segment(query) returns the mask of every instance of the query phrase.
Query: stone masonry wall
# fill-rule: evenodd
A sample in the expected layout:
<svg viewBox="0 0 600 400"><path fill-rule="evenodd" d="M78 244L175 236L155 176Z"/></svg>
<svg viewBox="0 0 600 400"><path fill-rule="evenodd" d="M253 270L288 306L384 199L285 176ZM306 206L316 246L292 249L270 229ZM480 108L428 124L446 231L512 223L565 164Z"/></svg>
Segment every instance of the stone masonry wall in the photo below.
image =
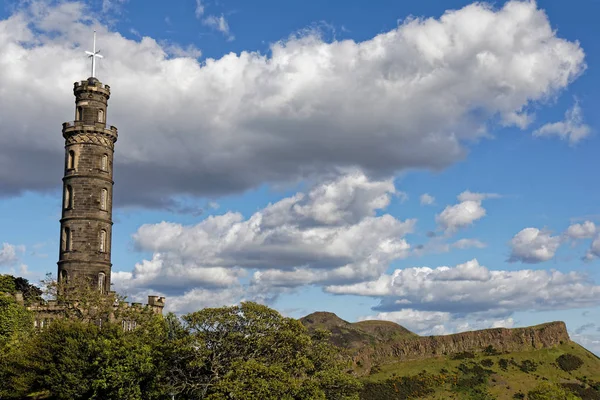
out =
<svg viewBox="0 0 600 400"><path fill-rule="evenodd" d="M65 166L63 182L63 201L61 225L61 236L58 266L58 279L87 278L91 284L97 284L105 294L110 290L112 222L113 168L114 144L117 139L117 130L113 127L106 129L107 105L111 89L94 78L74 84L74 92L76 99L75 123L63 123L63 136L65 140Z"/></svg>

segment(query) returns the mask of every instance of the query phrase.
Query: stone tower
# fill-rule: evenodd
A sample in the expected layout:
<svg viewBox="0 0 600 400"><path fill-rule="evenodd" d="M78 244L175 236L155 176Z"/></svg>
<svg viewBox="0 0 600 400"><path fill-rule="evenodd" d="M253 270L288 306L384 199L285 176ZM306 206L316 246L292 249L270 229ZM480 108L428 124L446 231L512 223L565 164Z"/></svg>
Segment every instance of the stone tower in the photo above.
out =
<svg viewBox="0 0 600 400"><path fill-rule="evenodd" d="M113 161L114 145L117 140L117 130L114 126L106 127L107 103L110 96L110 87L92 77L85 81L74 83L75 106L75 121L64 123L62 133L65 140L65 165L63 183L63 200L58 268L58 281L86 279L103 293L110 292L111 272L112 206L113 180Z"/></svg>

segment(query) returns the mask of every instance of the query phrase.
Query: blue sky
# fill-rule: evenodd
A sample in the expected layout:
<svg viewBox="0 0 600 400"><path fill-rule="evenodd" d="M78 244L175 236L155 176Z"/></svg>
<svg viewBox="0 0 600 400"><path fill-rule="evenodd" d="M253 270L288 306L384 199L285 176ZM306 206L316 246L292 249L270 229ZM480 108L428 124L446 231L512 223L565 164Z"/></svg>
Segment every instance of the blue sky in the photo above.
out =
<svg viewBox="0 0 600 400"><path fill-rule="evenodd" d="M390 319L424 335L498 326L525 326L551 320L565 320L574 339L600 353L600 326L585 327L600 318L600 190L596 184L600 143L597 118L600 51L593 19L600 9L599 1L494 2L492 6L460 1L281 1L99 1L82 2L37 0L7 2L0 15L0 120L5 128L0 133L0 272L22 275L35 282L57 267L63 150L60 127L73 116L72 82L87 78L89 66L83 52L91 46L91 30L96 29L103 58L98 66L98 78L112 87L107 121L120 128L115 157L115 208L112 251L114 286L134 300L153 292L166 295L170 310L181 312L251 300L262 301L295 318L317 310L329 310L350 321L367 318Z"/></svg>

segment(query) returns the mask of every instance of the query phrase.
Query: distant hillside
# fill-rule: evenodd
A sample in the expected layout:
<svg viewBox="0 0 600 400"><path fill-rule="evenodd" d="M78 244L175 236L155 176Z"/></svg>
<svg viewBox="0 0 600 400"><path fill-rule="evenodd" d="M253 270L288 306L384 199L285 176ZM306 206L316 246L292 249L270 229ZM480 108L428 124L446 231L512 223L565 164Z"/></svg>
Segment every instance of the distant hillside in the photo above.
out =
<svg viewBox="0 0 600 400"><path fill-rule="evenodd" d="M451 335L422 337L393 322L383 321L366 321L350 323L329 312L317 312L299 319L309 330L324 329L332 333L331 342L342 349L352 363L352 369L365 381L365 388L360 396L362 400L425 399L533 399L535 390L557 390L549 398L562 398L562 390L585 400L600 400L600 358L570 340L565 324L561 322L552 322L530 327L509 329L499 328L459 333Z"/></svg>
<svg viewBox="0 0 600 400"><path fill-rule="evenodd" d="M444 355L449 355L465 352L482 352L489 347L501 352L525 351L551 347L570 341L565 324L561 322L552 322L532 327L508 329L498 328L460 333L451 335L422 337L393 322L375 320L350 323L329 312L315 312L300 319L300 322L310 330L325 329L332 333L331 342L337 346L347 350L361 374L368 374L372 365L380 365L392 362L424 359Z"/></svg>
<svg viewBox="0 0 600 400"><path fill-rule="evenodd" d="M300 319L300 322L310 330L323 329L332 333L331 342L337 346L352 349L359 349L365 346L392 340L397 340L407 338L415 338L419 336L395 323L387 321L365 321L354 323L350 323L329 312L315 312Z"/></svg>

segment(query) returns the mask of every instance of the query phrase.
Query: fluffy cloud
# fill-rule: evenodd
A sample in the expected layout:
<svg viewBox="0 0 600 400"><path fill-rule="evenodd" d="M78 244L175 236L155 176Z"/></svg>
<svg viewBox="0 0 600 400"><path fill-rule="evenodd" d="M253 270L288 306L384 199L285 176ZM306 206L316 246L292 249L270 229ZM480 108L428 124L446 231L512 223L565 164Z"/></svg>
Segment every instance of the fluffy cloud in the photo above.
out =
<svg viewBox="0 0 600 400"><path fill-rule="evenodd" d="M561 236L551 236L551 232L547 231L542 231L536 228L525 228L515 235L511 240L510 244L512 249L510 257L508 261L513 262L520 261L526 263L537 263L547 261L553 258L555 254L562 242Z"/></svg>
<svg viewBox="0 0 600 400"><path fill-rule="evenodd" d="M316 35L298 36L272 44L269 56L249 51L200 62L192 57L174 57L151 37L131 41L94 21L81 3L67 2L50 5L38 2L0 21L0 117L3 122L0 147L0 186L4 196L28 190L46 190L60 185L63 147L59 124L73 117L72 82L86 77L89 66L83 52L93 27L98 30L98 39L105 57L97 68L100 79L113 87L107 119L120 129L114 179L119 182L115 204L168 205L176 195L216 195L237 192L268 182L285 182L337 172L339 167L357 167L377 177L412 168L442 169L466 156L465 144L487 134L486 127L497 117L509 125L523 119L530 104L546 99L568 86L585 68L584 53L578 44L557 37L546 16L533 2L510 1L497 10L479 2L445 14L438 19L410 19L390 31L361 42L349 40L326 43ZM42 134L53 120L56 128L54 135ZM195 12L205 13L199 2Z"/></svg>
<svg viewBox="0 0 600 400"><path fill-rule="evenodd" d="M436 215L436 221L443 230L450 234L461 228L467 227L477 220L480 219L486 215L486 211L481 204L484 199L500 197L499 195L491 193L474 193L469 191L465 191L458 196L460 203L452 206L447 206L440 214Z"/></svg>
<svg viewBox="0 0 600 400"><path fill-rule="evenodd" d="M435 198L432 196L426 193L420 196L420 204L423 205L433 205L435 202Z"/></svg>
<svg viewBox="0 0 600 400"><path fill-rule="evenodd" d="M573 224L569 226L565 234L568 238L576 240L579 239L586 239L593 238L597 231L597 227L592 221L586 221L580 224Z"/></svg>
<svg viewBox="0 0 600 400"><path fill-rule="evenodd" d="M8 266L16 264L19 260L19 253L23 253L26 247L22 246L18 246L7 243L3 243L0 249L0 266Z"/></svg>
<svg viewBox="0 0 600 400"><path fill-rule="evenodd" d="M565 117L564 121L546 124L534 132L534 136L542 137L543 136L558 136L564 140L568 140L571 145L575 144L589 135L591 131L590 127L583 123L583 113L578 103L575 103L575 105L565 113Z"/></svg>
<svg viewBox="0 0 600 400"><path fill-rule="evenodd" d="M384 312L399 311L403 309L410 309L421 311L447 312L459 315L466 313L479 313L487 318L508 318L514 311L564 309L590 307L600 304L600 288L589 281L586 275L575 272L562 273L558 271L532 270L503 271L499 270L491 270L479 264L476 259L453 267L439 267L434 269L426 267L418 267L395 270L391 275L385 274L376 280L348 285L332 285L325 288L328 293L360 295L381 298L380 303L375 309Z"/></svg>
<svg viewBox="0 0 600 400"><path fill-rule="evenodd" d="M122 289L152 288L164 292L183 292L195 287L207 289L236 286L247 271L255 270L250 282L251 290L258 291L270 288L287 288L307 284L326 284L354 282L373 279L385 271L391 261L409 255L410 247L403 237L414 230L415 220L400 221L388 214L377 216L376 212L387 207L396 190L391 180L370 181L363 173L356 172L316 186L306 194L300 193L269 205L246 219L240 214L229 212L223 215L211 216L193 226L165 222L141 226L133 238L138 249L153 252L153 258L137 264L132 272L116 275Z"/></svg>
<svg viewBox="0 0 600 400"><path fill-rule="evenodd" d="M596 258L600 257L600 233L594 240L584 258L584 260L588 261L592 261Z"/></svg>

